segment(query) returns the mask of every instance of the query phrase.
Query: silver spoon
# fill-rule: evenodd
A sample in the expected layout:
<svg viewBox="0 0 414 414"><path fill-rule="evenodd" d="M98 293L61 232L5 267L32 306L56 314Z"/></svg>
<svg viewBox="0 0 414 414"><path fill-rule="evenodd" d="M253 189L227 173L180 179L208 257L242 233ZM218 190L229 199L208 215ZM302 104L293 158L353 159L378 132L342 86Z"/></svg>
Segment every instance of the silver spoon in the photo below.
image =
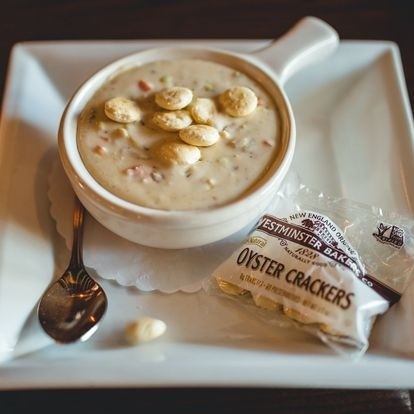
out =
<svg viewBox="0 0 414 414"><path fill-rule="evenodd" d="M41 325L45 332L57 342L62 343L69 343L79 340L83 341L89 338L96 330L101 319L107 309L107 298L101 286L89 276L84 266L82 256L82 247L83 225L85 209L76 196L73 218L73 240L71 257L69 265L64 274L48 288L41 299L38 308L38 317Z"/></svg>

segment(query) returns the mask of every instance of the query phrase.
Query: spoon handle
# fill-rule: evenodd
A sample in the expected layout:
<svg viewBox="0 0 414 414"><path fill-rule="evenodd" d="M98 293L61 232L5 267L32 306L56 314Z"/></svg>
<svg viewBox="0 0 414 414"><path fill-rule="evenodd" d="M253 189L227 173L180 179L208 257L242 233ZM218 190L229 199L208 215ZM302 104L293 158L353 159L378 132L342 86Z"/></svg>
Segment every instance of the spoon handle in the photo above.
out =
<svg viewBox="0 0 414 414"><path fill-rule="evenodd" d="M69 267L74 268L78 267L83 264L82 248L83 230L84 215L85 211L84 207L75 195L75 202L73 216L73 233L72 252Z"/></svg>

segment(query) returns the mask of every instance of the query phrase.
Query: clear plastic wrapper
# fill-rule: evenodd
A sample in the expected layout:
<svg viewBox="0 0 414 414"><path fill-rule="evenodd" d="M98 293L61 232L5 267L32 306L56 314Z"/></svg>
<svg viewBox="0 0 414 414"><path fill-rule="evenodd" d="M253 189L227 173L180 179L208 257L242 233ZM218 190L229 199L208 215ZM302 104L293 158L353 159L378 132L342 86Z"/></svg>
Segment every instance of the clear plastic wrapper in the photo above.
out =
<svg viewBox="0 0 414 414"><path fill-rule="evenodd" d="M255 227L230 257L218 267L204 285L208 293L231 297L271 324L286 326L286 321L317 336L325 343L337 351L352 356L361 356L369 346L369 335L377 316L384 313L399 300L408 285L414 270L414 221L394 213L388 213L379 208L340 198L331 197L290 180L283 186L266 214L262 216Z"/></svg>

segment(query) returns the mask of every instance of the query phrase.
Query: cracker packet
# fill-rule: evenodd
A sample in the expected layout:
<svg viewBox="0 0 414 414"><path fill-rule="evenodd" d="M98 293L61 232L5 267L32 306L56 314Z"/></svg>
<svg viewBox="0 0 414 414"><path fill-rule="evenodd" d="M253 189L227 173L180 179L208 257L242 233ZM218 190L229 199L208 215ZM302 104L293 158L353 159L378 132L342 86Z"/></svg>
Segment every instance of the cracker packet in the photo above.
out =
<svg viewBox="0 0 414 414"><path fill-rule="evenodd" d="M286 322L315 335L336 351L355 357L363 355L369 346L369 336L376 317L385 312L400 299L414 272L414 221L394 213L388 213L379 208L341 198L331 197L302 185L287 184L279 191L267 213L263 215L246 238L227 260L217 267L204 286L208 293L231 297L271 324L286 326Z"/></svg>

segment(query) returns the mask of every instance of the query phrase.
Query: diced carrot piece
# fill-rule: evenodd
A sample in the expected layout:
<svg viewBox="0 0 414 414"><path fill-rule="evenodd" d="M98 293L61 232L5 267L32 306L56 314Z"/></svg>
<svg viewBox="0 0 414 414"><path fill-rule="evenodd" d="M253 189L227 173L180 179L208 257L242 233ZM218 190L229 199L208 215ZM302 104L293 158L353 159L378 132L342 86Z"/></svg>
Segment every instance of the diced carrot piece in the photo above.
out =
<svg viewBox="0 0 414 414"><path fill-rule="evenodd" d="M147 92L153 89L153 88L152 84L144 80L139 80L138 82L138 86L142 91Z"/></svg>

